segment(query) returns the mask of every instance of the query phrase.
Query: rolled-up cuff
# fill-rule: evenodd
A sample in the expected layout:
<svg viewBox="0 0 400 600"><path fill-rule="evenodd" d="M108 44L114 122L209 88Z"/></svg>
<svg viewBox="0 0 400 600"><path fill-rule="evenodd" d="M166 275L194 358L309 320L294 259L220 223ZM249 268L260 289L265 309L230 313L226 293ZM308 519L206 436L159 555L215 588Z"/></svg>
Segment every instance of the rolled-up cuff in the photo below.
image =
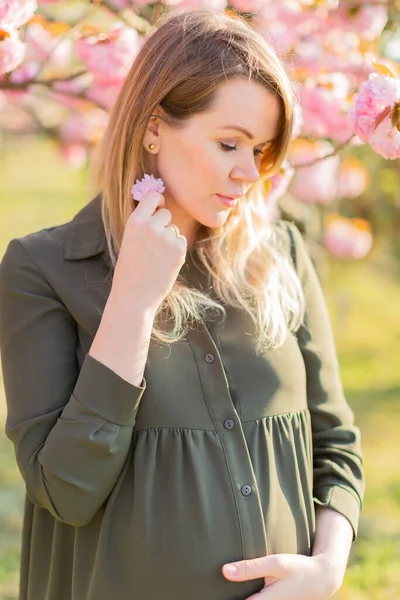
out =
<svg viewBox="0 0 400 600"><path fill-rule="evenodd" d="M357 538L358 526L361 507L361 503L356 494L347 488L339 486L322 486L314 490L314 502L320 505L333 509L340 513L348 519L353 529L353 541Z"/></svg>
<svg viewBox="0 0 400 600"><path fill-rule="evenodd" d="M122 426L129 426L134 425L139 404L146 387L146 382L143 377L142 385L137 386L125 380L111 369L87 353L83 363L77 383L73 392L73 396L88 408L106 420Z"/></svg>

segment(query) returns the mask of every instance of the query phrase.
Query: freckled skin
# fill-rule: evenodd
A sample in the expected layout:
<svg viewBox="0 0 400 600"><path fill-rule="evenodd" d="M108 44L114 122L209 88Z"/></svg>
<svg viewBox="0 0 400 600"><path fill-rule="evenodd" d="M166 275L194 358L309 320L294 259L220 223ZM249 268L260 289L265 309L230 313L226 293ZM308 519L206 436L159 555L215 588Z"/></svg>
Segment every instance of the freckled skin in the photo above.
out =
<svg viewBox="0 0 400 600"><path fill-rule="evenodd" d="M151 173L163 179L166 187L165 193L166 207L172 214L172 223L177 224L190 243L194 238L196 229L199 223L212 228L223 226L232 209L223 205L215 194L244 194L252 184L258 181L263 143L274 138L280 114L280 105L276 96L257 83L243 80L231 80L221 84L214 105L208 112L193 116L182 129L172 129L162 119L151 119L144 140L145 149L151 143L155 144L155 153L150 153ZM236 129L220 129L227 125L239 125L254 135L253 141ZM237 148L232 150L222 147L220 143Z"/></svg>

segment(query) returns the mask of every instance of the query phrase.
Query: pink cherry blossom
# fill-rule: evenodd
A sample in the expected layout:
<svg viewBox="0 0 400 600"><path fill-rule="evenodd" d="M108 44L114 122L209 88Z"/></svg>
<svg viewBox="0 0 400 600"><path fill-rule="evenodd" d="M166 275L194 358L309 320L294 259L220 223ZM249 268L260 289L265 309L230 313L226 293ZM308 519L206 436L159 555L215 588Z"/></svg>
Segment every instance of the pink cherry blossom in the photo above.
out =
<svg viewBox="0 0 400 600"><path fill-rule="evenodd" d="M0 110L3 110L5 107L7 102L7 98L5 94L4 93L0 91Z"/></svg>
<svg viewBox="0 0 400 600"><path fill-rule="evenodd" d="M369 54L364 55L359 52L358 48L349 48L341 37L341 46L334 49L330 48L323 37L314 36L311 38L306 38L300 41L296 46L296 51L294 59L296 68L307 71L308 77L312 76L319 77L321 73L327 72L332 73L345 73L347 78L357 87L374 71L371 61L376 59Z"/></svg>
<svg viewBox="0 0 400 600"><path fill-rule="evenodd" d="M59 129L61 139L68 144L91 144L98 141L102 135L108 122L108 115L104 110L96 108L85 113L78 113L71 115L68 119L64 120Z"/></svg>
<svg viewBox="0 0 400 600"><path fill-rule="evenodd" d="M38 63L34 62L24 62L20 67L12 71L10 78L12 82L16 83L20 83L33 80L38 73L40 68Z"/></svg>
<svg viewBox="0 0 400 600"><path fill-rule="evenodd" d="M320 138L329 138L338 143L343 143L353 135L354 131L354 127L352 122L348 115L342 110L343 100L333 90L326 86L310 85L311 86L303 85L300 88L300 97L303 113L303 122L302 135Z"/></svg>
<svg viewBox="0 0 400 600"><path fill-rule="evenodd" d="M187 10L203 10L212 12L216 11L220 11L224 10L227 6L227 0L166 0L165 3L171 6L171 11L175 13L183 12Z"/></svg>
<svg viewBox="0 0 400 600"><path fill-rule="evenodd" d="M279 200L285 193L293 176L294 171L289 162L286 159L282 164L279 172L268 179L265 183L265 191L266 193L264 211L265 211L263 215L267 222L274 222L280 217L280 211Z"/></svg>
<svg viewBox="0 0 400 600"><path fill-rule="evenodd" d="M355 103L349 115L354 124L355 131L362 141L367 142L375 129L377 117L382 114L386 108L391 107L400 100L400 80L389 76L372 73L367 81L363 82L358 93L355 98Z"/></svg>
<svg viewBox="0 0 400 600"><path fill-rule="evenodd" d="M136 7L145 6L154 3L155 0L112 0L112 3L116 8L121 9Z"/></svg>
<svg viewBox="0 0 400 600"><path fill-rule="evenodd" d="M361 162L353 156L350 156L343 159L340 165L338 173L338 197L343 198L353 198L357 197L364 192L368 185L370 180L368 172Z"/></svg>
<svg viewBox="0 0 400 600"><path fill-rule="evenodd" d="M318 15L315 11L304 8L301 3L296 0L280 0L282 1L262 3L258 14L255 21L275 48L279 54L285 54L297 45L303 36L310 36L314 30L318 27L319 19Z"/></svg>
<svg viewBox="0 0 400 600"><path fill-rule="evenodd" d="M353 2L349 3L341 2L337 10L331 11L325 20L320 22L319 33L330 36L336 35L338 31L343 38L349 32L353 32L359 38L371 41L380 36L388 20L388 7L382 4L363 3L355 7Z"/></svg>
<svg viewBox="0 0 400 600"><path fill-rule="evenodd" d="M266 199L267 203L275 204L280 197L286 192L294 174L294 170L288 160L286 160L281 164L280 172L274 175L268 179L269 187Z"/></svg>
<svg viewBox="0 0 400 600"><path fill-rule="evenodd" d="M155 191L161 194L165 191L165 187L163 182L161 178L156 178L152 175L145 174L141 181L137 179L131 190L132 194L134 200L139 201L148 193L151 191Z"/></svg>
<svg viewBox="0 0 400 600"><path fill-rule="evenodd" d="M72 168L77 169L81 168L85 165L88 155L87 150L84 145L74 144L61 145L61 155L65 160Z"/></svg>
<svg viewBox="0 0 400 600"><path fill-rule="evenodd" d="M107 82L102 80L98 81L95 78L93 84L89 88L86 93L87 97L92 100L100 106L109 109L112 107L117 98L123 83L123 81L119 81L107 83Z"/></svg>
<svg viewBox="0 0 400 600"><path fill-rule="evenodd" d="M229 4L239 11L249 13L258 11L264 4L268 3L268 0L231 0Z"/></svg>
<svg viewBox="0 0 400 600"><path fill-rule="evenodd" d="M392 126L390 117L387 117L373 132L370 136L368 141L373 150L382 156L386 159L393 160L400 157L400 132L397 128Z"/></svg>
<svg viewBox="0 0 400 600"><path fill-rule="evenodd" d="M296 102L294 105L293 118L292 141L293 140L299 136L302 128L303 127L304 119L303 111L300 103Z"/></svg>
<svg viewBox="0 0 400 600"><path fill-rule="evenodd" d="M362 259L367 255L372 246L373 240L369 223L361 219L350 219L337 215L331 215L326 226L323 236L323 244L334 257L341 259Z"/></svg>
<svg viewBox="0 0 400 600"><path fill-rule="evenodd" d="M340 160L337 155L331 156L308 166L302 166L318 158L324 157L330 154L333 150L333 146L325 141L312 142L304 139L298 138L292 145L290 152L290 159L292 166L297 169L290 185L290 192L300 201L310 204L319 204L326 205L331 203L337 196L337 176Z"/></svg>
<svg viewBox="0 0 400 600"><path fill-rule="evenodd" d="M0 29L0 74L9 73L19 66L23 61L26 49L26 44L21 41L18 31L10 30L8 31Z"/></svg>
<svg viewBox="0 0 400 600"><path fill-rule="evenodd" d="M50 31L46 28L44 23L36 22L27 24L24 34L25 40L28 44L27 57L31 61L46 62L46 68L58 69L67 67L71 61L73 50L73 41L67 37L61 39L52 35Z"/></svg>
<svg viewBox="0 0 400 600"><path fill-rule="evenodd" d="M113 24L108 34L95 34L80 38L76 43L76 50L77 54L80 59L94 75L97 82L103 82L108 85L122 82L131 66L134 59L139 49L140 41L138 33L133 29L124 25L121 21Z"/></svg>
<svg viewBox="0 0 400 600"><path fill-rule="evenodd" d="M28 21L33 15L37 8L37 0L0 0L0 20L1 28L6 29L18 29Z"/></svg>
<svg viewBox="0 0 400 600"><path fill-rule="evenodd" d="M83 73L82 75L70 80L58 81L53 84L53 98L58 102L78 112L82 110L85 104L79 96L84 93L87 88L92 84L93 76L88 73Z"/></svg>

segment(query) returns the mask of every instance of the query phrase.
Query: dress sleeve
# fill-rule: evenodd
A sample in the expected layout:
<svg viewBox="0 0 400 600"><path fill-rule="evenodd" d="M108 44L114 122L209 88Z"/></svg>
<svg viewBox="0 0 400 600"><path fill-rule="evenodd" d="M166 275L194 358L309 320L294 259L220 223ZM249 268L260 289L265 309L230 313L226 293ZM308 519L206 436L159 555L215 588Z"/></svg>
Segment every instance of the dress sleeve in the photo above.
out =
<svg viewBox="0 0 400 600"><path fill-rule="evenodd" d="M112 370L87 354L79 373L76 355L77 336L76 323L26 249L22 241L14 239L9 244L0 266L0 343L7 410L6 434L14 444L17 463L26 485L27 494L33 503L48 510L57 519L75 526L87 524L109 496L122 470L130 448L132 432L140 400L147 384L136 386L123 379Z"/></svg>
<svg viewBox="0 0 400 600"><path fill-rule="evenodd" d="M344 396L333 335L326 305L318 278L299 231L292 223L287 226L292 234L292 245L298 273L304 290L306 309L304 320L296 334L305 364L307 377L307 400L311 416L313 447L313 493L315 503L334 509L344 515L351 523L353 530L353 539L357 537L358 523L364 492L364 475L362 467L362 456L360 444L360 432L354 423L354 415Z"/></svg>

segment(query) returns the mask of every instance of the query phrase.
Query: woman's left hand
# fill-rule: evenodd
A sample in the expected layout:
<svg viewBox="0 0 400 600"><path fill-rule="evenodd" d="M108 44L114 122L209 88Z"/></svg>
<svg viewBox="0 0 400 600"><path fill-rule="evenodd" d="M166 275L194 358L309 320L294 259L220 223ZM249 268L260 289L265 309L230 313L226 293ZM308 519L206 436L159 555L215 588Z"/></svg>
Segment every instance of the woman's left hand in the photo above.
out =
<svg viewBox="0 0 400 600"><path fill-rule="evenodd" d="M263 589L259 592L250 596L245 600L328 600L341 586L344 574L341 568L332 564L330 557L323 554L315 556L308 556L293 554L276 554L250 560L246 560L233 563L228 563L222 567L222 574L231 581L243 581L264 578L265 584ZM231 576L228 572L228 564L237 566L237 574Z"/></svg>

